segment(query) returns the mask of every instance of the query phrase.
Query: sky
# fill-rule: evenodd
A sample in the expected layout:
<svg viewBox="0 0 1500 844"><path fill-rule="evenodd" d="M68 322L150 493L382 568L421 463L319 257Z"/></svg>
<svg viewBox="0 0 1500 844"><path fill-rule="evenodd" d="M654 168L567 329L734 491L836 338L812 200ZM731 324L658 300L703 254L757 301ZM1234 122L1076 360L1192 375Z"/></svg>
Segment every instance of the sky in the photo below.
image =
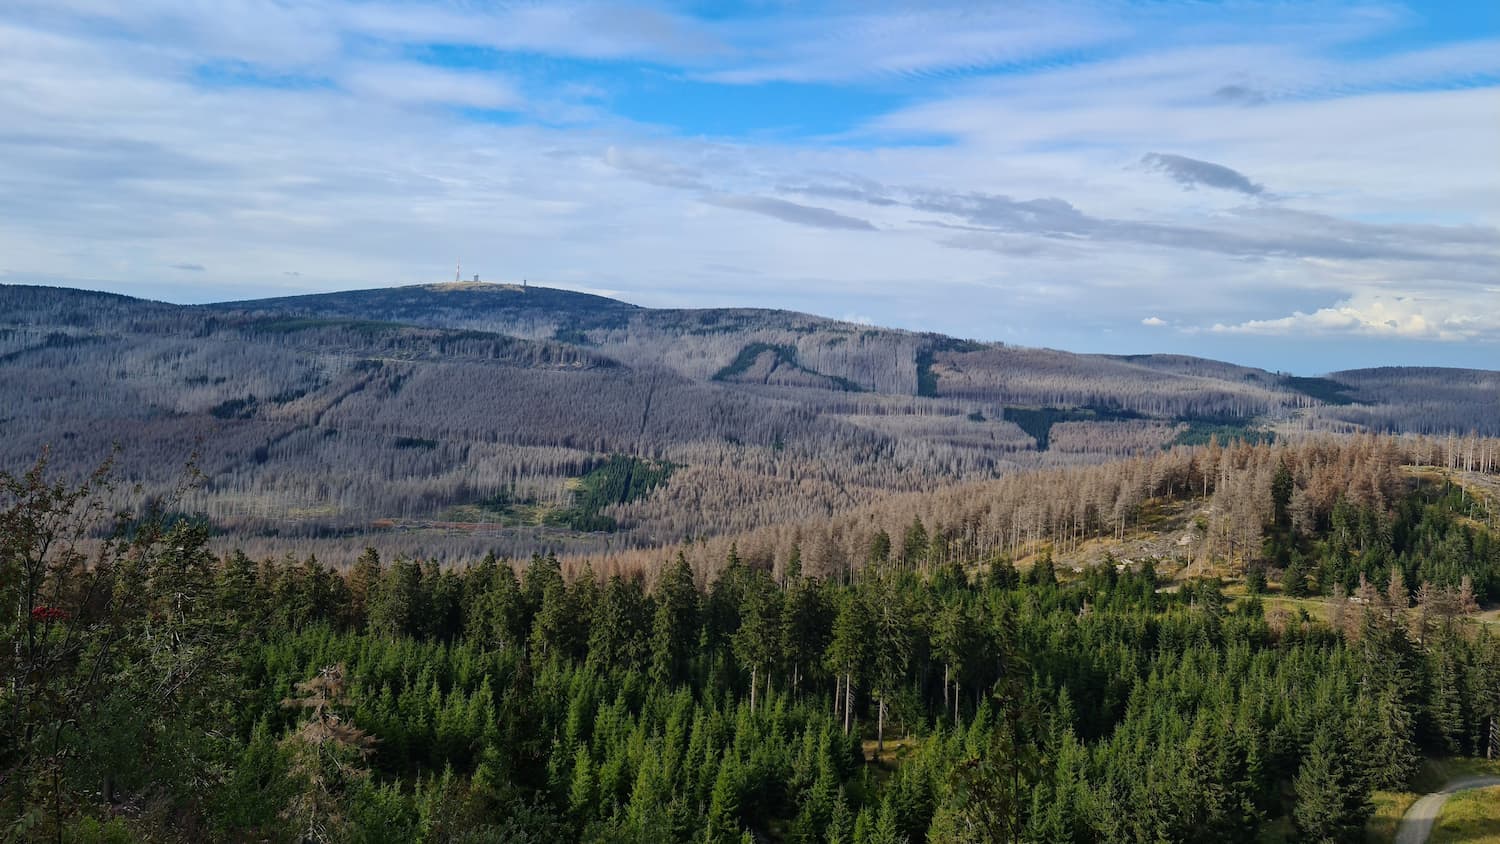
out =
<svg viewBox="0 0 1500 844"><path fill-rule="evenodd" d="M1500 3L1187 2L626 3L334 0L5 0L0 3L0 283L52 283L190 303L452 280L454 273L590 291L653 307L773 306L889 326L1084 352L1197 354L1301 374L1392 364L1500 368Z"/></svg>

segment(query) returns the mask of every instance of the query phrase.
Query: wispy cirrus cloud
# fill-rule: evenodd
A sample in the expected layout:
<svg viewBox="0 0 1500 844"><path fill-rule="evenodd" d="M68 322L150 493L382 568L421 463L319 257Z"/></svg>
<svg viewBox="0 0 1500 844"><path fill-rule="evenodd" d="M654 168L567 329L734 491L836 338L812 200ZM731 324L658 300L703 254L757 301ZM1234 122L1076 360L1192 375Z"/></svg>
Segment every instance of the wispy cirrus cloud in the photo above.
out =
<svg viewBox="0 0 1500 844"><path fill-rule="evenodd" d="M332 3L337 24L346 30L399 42L420 42L470 45L501 51L596 60L643 60L656 62L695 64L733 52L708 23L652 4L593 2L521 3L488 5L454 2L403 3Z"/></svg>
<svg viewBox="0 0 1500 844"><path fill-rule="evenodd" d="M396 103L464 106L473 108L516 110L524 106L524 98L512 81L493 73L476 73L442 69L411 62L359 64L341 71L338 82L357 97L389 100Z"/></svg>
<svg viewBox="0 0 1500 844"><path fill-rule="evenodd" d="M876 231L876 227L867 220L846 215L826 208L806 205L772 197L723 194L706 194L701 199L704 203L724 208L751 212L775 218L786 222L818 228L863 231Z"/></svg>
<svg viewBox="0 0 1500 844"><path fill-rule="evenodd" d="M1187 224L1149 220L1101 217L1089 214L1064 199L1053 197L1021 199L995 194L943 192L885 187L870 194L875 204L895 202L915 210L961 219L980 230L1045 237L1065 241L1122 241L1175 249L1199 250L1246 258L1286 258L1356 260L1374 259L1468 263L1500 268L1500 228L1422 224L1371 224L1324 215L1280 209L1237 208ZM866 194L850 189L841 192L844 197L859 200Z"/></svg>
<svg viewBox="0 0 1500 844"><path fill-rule="evenodd" d="M695 190L707 190L708 186L703 173L698 169L682 165L665 156L648 152L611 145L605 150L603 160L610 166L649 183L665 187Z"/></svg>
<svg viewBox="0 0 1500 844"><path fill-rule="evenodd" d="M878 3L795 14L754 23L740 29L734 40L744 47L727 58L726 66L702 72L702 78L739 85L773 82L823 83L875 78L924 77L971 73L1044 61L1102 45L1126 35L1130 26L1099 7L1059 5L1051 7L937 2L917 7Z"/></svg>

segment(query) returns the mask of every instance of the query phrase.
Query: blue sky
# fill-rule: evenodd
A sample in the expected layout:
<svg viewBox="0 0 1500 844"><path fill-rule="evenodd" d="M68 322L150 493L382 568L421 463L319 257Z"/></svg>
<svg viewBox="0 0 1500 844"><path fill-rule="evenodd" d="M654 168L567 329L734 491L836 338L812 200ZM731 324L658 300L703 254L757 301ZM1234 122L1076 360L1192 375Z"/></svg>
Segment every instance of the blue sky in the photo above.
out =
<svg viewBox="0 0 1500 844"><path fill-rule="evenodd" d="M1500 13L1494 3L828 3L641 4L232 0L9 0L0 14L0 281L66 284L190 302L445 280L460 257L468 274L600 292L650 306L777 306L887 325L1080 351L1193 353L1306 374L1381 363L1500 367Z"/></svg>

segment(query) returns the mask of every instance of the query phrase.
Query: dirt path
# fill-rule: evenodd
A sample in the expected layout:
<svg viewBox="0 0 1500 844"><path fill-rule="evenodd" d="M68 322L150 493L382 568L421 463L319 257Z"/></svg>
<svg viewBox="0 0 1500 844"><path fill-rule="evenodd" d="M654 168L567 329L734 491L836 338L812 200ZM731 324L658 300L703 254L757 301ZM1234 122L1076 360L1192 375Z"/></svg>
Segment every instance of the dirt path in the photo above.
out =
<svg viewBox="0 0 1500 844"><path fill-rule="evenodd" d="M1476 788L1500 786L1500 776L1474 776L1451 780L1439 791L1425 795L1412 804L1402 819L1395 838L1395 844L1425 844L1446 800L1454 792Z"/></svg>

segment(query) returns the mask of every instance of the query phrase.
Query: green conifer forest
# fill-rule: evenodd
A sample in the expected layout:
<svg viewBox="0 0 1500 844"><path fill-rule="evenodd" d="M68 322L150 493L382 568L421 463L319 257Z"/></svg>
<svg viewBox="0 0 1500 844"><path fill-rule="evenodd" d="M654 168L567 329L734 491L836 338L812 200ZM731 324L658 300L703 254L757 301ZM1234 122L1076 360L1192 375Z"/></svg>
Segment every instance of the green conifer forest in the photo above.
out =
<svg viewBox="0 0 1500 844"><path fill-rule="evenodd" d="M647 842L952 842L1361 841L1374 790L1407 784L1423 757L1493 753L1500 708L1500 636L1468 615L1498 581L1500 550L1463 493L1417 489L1382 512L1341 505L1310 537L1287 532L1288 473L1273 475L1265 555L1285 592L1333 592L1327 617L1278 608L1208 577L1166 582L1152 560L1063 571L1047 555L1018 569L1006 558L907 564L927 542L920 522L840 578L804 575L799 548L772 570L729 556L710 578L681 556L648 574L596 577L588 566L570 578L553 555L448 567L370 552L337 568L313 557L260 560L210 553L207 523L174 515L165 502L131 500L106 467L81 483L59 483L42 459L26 474L0 476L4 688L0 695L0 836L12 841Z"/></svg>

